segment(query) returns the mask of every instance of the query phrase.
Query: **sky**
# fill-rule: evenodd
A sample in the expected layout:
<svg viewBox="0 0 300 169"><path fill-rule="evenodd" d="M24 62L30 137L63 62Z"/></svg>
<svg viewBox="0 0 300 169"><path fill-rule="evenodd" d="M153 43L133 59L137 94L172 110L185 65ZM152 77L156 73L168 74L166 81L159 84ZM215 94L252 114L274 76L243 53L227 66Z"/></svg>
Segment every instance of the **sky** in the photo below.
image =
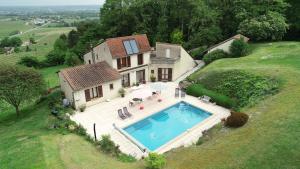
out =
<svg viewBox="0 0 300 169"><path fill-rule="evenodd" d="M51 6L71 5L101 5L103 4L105 0L0 0L0 6Z"/></svg>

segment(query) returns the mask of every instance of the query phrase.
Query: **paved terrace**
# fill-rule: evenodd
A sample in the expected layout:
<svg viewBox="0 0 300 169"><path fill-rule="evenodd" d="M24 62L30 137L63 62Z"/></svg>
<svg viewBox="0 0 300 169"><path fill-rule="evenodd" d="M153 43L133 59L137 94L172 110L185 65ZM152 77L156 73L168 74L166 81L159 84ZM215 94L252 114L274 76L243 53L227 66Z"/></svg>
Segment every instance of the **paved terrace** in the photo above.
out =
<svg viewBox="0 0 300 169"><path fill-rule="evenodd" d="M86 128L88 133L92 136L94 135L93 130L93 124L96 124L97 139L101 138L101 135L109 134L114 142L119 145L122 152L134 156L138 159L147 155L147 152L142 152L140 148L116 129L113 125L114 123L119 128L123 128L142 119L158 112L163 109L175 104L183 100L195 106L214 114L200 123L156 150L157 153L163 153L179 146L188 146L196 142L201 135L203 131L208 129L220 122L222 118L228 117L230 113L228 109L209 103L205 103L194 97L186 95L186 98L175 98L175 89L179 84L172 82L167 83L168 88L162 92L160 96L143 102L144 109L140 110L138 105L134 107L128 107L129 100L132 100L132 89L127 89L127 95L123 98L118 98L114 99L109 102L105 102L86 108L85 112L77 112L70 118L85 128ZM124 120L120 119L118 115L117 110L122 108L127 105L129 111L133 116ZM162 102L157 102L158 98L162 99Z"/></svg>

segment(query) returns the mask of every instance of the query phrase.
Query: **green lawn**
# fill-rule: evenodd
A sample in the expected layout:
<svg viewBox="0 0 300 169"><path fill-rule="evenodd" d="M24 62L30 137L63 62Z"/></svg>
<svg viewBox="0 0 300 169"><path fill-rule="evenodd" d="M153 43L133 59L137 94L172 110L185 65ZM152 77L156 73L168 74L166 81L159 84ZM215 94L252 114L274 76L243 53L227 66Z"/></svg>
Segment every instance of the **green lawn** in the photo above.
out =
<svg viewBox="0 0 300 169"><path fill-rule="evenodd" d="M1 21L0 19L0 39L4 38L5 37L9 36L10 33L14 31L21 31L23 32L27 30L31 29L35 26L31 25L26 25L26 22L24 21L19 20L17 21L12 21L8 18L4 19L4 17Z"/></svg>
<svg viewBox="0 0 300 169"><path fill-rule="evenodd" d="M59 65L61 66L57 66L46 68L40 69L39 71L43 76L47 86L47 88L52 88L58 86L59 86L59 80L57 72L62 69L68 67L65 65Z"/></svg>
<svg viewBox="0 0 300 169"><path fill-rule="evenodd" d="M282 80L283 82L281 91L276 95L269 97L255 106L242 109L242 111L250 115L249 121L244 127L237 129L222 129L216 130L211 134L210 139L199 146L192 146L188 148L183 148L177 149L166 154L167 158L167 169L184 169L217 168L250 168L248 169L261 168L266 169L299 168L300 164L300 106L299 102L300 98L300 42L279 42L271 44L261 44L253 45L254 50L250 56L234 59L223 59L215 62L194 74L192 78L196 78L210 71L222 69L241 69L260 74L268 75L276 77ZM143 168L143 161L132 163L123 163L96 150L93 145L78 136L71 134L60 134L55 131L48 130L46 127L49 119L49 111L46 105L39 105L34 107L30 107L23 111L23 118L17 119L10 108L5 109L0 116L0 159L1 169L7 169L16 168L20 169L27 168L65 168L80 169L84 168L103 169L138 169Z"/></svg>

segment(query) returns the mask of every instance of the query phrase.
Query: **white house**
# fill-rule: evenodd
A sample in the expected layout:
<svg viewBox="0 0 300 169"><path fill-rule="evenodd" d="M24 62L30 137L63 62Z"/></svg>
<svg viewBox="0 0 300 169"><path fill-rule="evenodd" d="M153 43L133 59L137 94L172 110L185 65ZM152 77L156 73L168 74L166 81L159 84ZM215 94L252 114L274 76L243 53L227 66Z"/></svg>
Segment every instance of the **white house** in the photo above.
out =
<svg viewBox="0 0 300 169"><path fill-rule="evenodd" d="M76 109L80 108L82 106L88 106L110 99L114 98L118 96L118 92L121 87L121 77L119 73L114 69L108 65L104 60L103 62L99 62L95 64L91 64L78 66L61 70L59 74L60 83L62 91L65 93L65 97L69 100Z"/></svg>
<svg viewBox="0 0 300 169"><path fill-rule="evenodd" d="M197 65L195 62L187 52L179 45L163 43L156 43L156 49L152 50L146 35L134 35L132 36L120 37L107 39L106 41L95 47L88 53L84 55L84 61L85 65L64 69L59 73L61 88L64 91L66 98L72 102L75 108L79 108L81 106L88 106L112 98L117 97L119 89L123 87L128 87L138 83L145 83L150 80L150 76L154 76L159 81L173 81Z"/></svg>
<svg viewBox="0 0 300 169"><path fill-rule="evenodd" d="M240 34L238 34L226 40L215 45L211 47L207 50L207 53L209 53L215 50L220 49L228 53L230 52L230 47L233 41L236 40L243 38L245 42L248 42L249 40L249 38L244 36Z"/></svg>

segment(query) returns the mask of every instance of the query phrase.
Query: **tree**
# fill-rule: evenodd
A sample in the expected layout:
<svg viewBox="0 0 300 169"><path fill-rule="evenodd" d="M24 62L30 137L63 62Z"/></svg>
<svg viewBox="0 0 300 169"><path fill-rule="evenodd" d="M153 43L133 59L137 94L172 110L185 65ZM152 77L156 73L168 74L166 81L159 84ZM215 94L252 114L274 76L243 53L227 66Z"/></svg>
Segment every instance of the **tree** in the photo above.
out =
<svg viewBox="0 0 300 169"><path fill-rule="evenodd" d="M35 37L31 37L30 36L29 41L31 44L36 44L36 42L34 38Z"/></svg>
<svg viewBox="0 0 300 169"><path fill-rule="evenodd" d="M265 15L262 15L258 17L250 19L247 19L240 23L240 24L238 32L249 37L253 40L259 41L264 40L281 40L284 36L287 30L288 26L285 21L285 18L280 14L276 12L269 12Z"/></svg>
<svg viewBox="0 0 300 169"><path fill-rule="evenodd" d="M32 67L37 68L40 66L40 62L39 61L36 57L30 56L24 56L26 57L22 57L20 61L19 60L18 64L23 65L28 67Z"/></svg>
<svg viewBox="0 0 300 169"><path fill-rule="evenodd" d="M249 50L248 43L244 41L244 39L242 38L237 40L234 40L232 43L230 47L230 53L232 57L240 57L245 56L247 55Z"/></svg>
<svg viewBox="0 0 300 169"><path fill-rule="evenodd" d="M20 114L20 106L27 102L28 103L36 98L41 95L41 94L44 90L44 82L42 76L38 72L31 68L21 67L23 66L5 65L1 65L0 68L0 100L2 100L14 107L17 115L18 117Z"/></svg>
<svg viewBox="0 0 300 169"><path fill-rule="evenodd" d="M79 39L79 35L77 31L75 30L73 30L69 32L68 37L68 47L71 48L75 46Z"/></svg>
<svg viewBox="0 0 300 169"><path fill-rule="evenodd" d="M59 50L55 50L51 51L47 56L46 54L46 61L48 64L48 66L52 66L59 65L63 64L65 61L65 57L66 53Z"/></svg>
<svg viewBox="0 0 300 169"><path fill-rule="evenodd" d="M11 47L20 47L21 46L23 42L22 41L19 37L13 37L9 39L10 42L9 43Z"/></svg>
<svg viewBox="0 0 300 169"><path fill-rule="evenodd" d="M65 60L65 64L69 65L70 66L75 66L81 64L81 60L79 58L75 53L67 51L69 52L66 53Z"/></svg>
<svg viewBox="0 0 300 169"><path fill-rule="evenodd" d="M172 33L171 36L171 43L178 44L183 44L183 34L179 29L175 29Z"/></svg>

